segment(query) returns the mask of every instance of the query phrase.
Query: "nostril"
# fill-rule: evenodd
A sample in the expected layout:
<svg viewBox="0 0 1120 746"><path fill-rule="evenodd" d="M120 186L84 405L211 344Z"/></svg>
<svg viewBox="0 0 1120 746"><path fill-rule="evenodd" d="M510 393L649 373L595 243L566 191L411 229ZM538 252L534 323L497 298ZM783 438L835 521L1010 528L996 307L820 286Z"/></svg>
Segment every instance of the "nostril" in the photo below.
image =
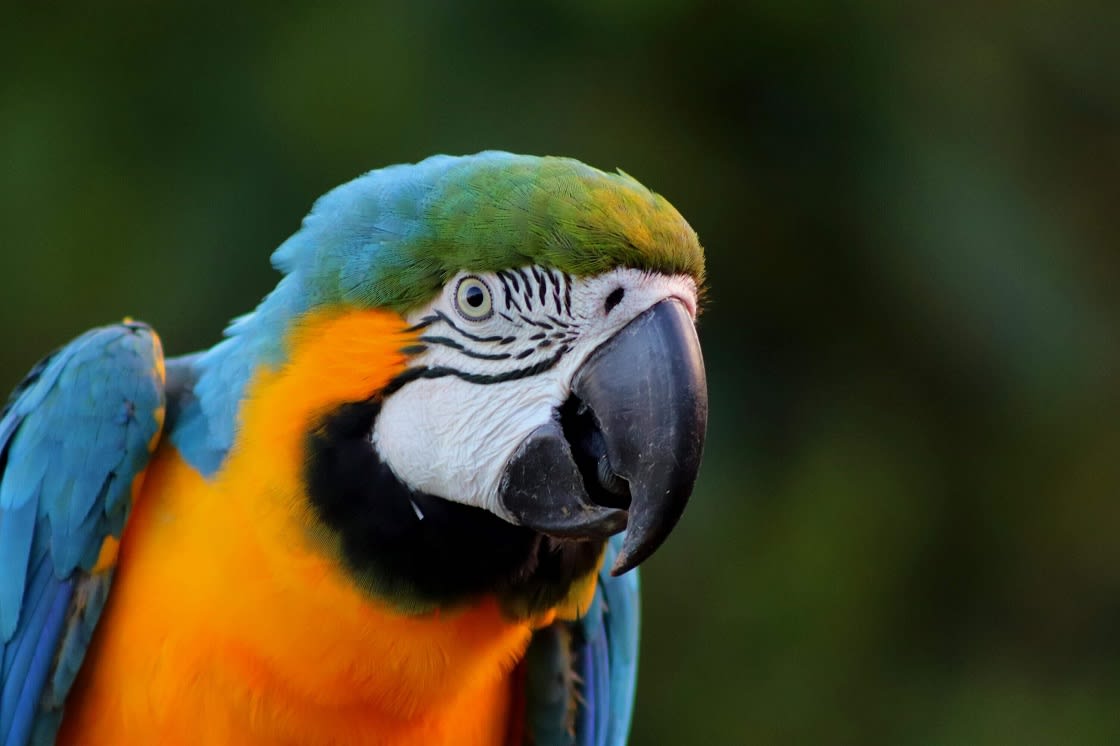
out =
<svg viewBox="0 0 1120 746"><path fill-rule="evenodd" d="M606 298L604 304L605 314L609 314L622 300L625 294L623 287L618 287L611 292Z"/></svg>
<svg viewBox="0 0 1120 746"><path fill-rule="evenodd" d="M591 501L601 506L625 510L629 508L631 501L629 482L613 471L607 453L607 443L591 409L575 396L571 396L559 410L561 427L581 476L584 487Z"/></svg>

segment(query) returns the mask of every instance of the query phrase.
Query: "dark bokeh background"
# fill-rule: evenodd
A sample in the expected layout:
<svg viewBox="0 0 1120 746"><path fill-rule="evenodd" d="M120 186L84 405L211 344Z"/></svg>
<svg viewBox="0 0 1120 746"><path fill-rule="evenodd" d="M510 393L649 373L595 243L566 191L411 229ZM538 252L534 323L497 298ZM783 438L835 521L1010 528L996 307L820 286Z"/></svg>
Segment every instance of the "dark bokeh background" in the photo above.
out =
<svg viewBox="0 0 1120 746"><path fill-rule="evenodd" d="M152 8L142 2L92 10L8 8L0 35L0 385L10 387L41 354L87 327L131 314L155 324L172 354L212 345L228 317L248 311L276 281L266 257L292 231L317 195L367 169L437 153L489 149L572 155L604 168L620 166L671 199L698 231L709 252L711 299L702 323L713 405L708 457L693 504L672 541L645 567L646 628L634 743L1099 744L1120 742L1120 47L1120 4L1113 2L870 3L787 0L734 4L656 0L520 3L412 2L390 8L364 0Z"/></svg>

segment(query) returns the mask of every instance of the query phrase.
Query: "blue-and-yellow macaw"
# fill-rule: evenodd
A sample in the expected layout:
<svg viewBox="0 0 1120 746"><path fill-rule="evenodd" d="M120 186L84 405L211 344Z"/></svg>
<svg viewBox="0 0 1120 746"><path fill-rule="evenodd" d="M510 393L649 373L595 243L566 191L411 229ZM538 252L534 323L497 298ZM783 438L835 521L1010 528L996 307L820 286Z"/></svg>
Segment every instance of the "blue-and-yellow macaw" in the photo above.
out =
<svg viewBox="0 0 1120 746"><path fill-rule="evenodd" d="M253 313L234 321L223 341L205 352L165 361L156 332L132 320L87 332L40 363L17 389L0 419L0 739L7 746L63 744L618 744L627 740L637 664L638 580L632 569L658 547L679 519L698 472L707 415L706 383L694 325L704 258L695 233L671 205L627 175L605 173L569 159L488 152L375 170L321 197L299 230L272 255L284 277Z"/></svg>

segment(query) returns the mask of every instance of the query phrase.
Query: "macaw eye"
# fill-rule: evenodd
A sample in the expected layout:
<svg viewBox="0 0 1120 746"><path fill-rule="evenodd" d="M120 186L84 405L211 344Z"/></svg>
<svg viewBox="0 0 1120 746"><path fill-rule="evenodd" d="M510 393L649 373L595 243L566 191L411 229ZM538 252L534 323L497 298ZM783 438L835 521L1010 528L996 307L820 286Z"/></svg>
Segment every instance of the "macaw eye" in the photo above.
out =
<svg viewBox="0 0 1120 746"><path fill-rule="evenodd" d="M489 318L493 312L492 299L490 289L479 277L469 276L462 279L459 283L456 290L456 306L460 315L471 321L480 321Z"/></svg>

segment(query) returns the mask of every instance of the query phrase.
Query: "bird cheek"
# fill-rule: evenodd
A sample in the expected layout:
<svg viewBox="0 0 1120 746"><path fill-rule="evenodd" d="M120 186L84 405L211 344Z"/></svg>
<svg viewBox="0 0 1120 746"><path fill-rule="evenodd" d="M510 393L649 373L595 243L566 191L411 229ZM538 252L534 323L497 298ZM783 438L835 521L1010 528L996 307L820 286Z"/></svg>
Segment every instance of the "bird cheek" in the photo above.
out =
<svg viewBox="0 0 1120 746"><path fill-rule="evenodd" d="M413 381L386 399L374 428L373 441L383 459L400 479L412 489L445 499L482 508L505 518L497 502L497 487L503 468L516 448L538 424L549 421L553 407L550 398L544 395L539 382L521 381L489 385L479 385L451 377Z"/></svg>

